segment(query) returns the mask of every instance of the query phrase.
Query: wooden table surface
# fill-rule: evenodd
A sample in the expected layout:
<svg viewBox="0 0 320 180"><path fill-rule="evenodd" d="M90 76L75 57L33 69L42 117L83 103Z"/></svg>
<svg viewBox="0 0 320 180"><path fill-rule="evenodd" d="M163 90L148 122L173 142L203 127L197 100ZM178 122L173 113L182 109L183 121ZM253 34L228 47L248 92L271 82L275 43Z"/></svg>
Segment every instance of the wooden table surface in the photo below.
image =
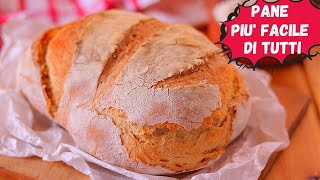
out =
<svg viewBox="0 0 320 180"><path fill-rule="evenodd" d="M311 96L311 103L307 110L306 114L297 128L291 137L291 141L289 147L282 152L269 172L266 178L271 180L278 179L309 179L320 180L320 121L319 117L320 107L320 77L317 72L320 72L320 58L318 55L313 61L306 60L302 63L298 63L287 67L276 70L273 73L273 83L282 85L292 89Z"/></svg>
<svg viewBox="0 0 320 180"><path fill-rule="evenodd" d="M298 63L282 68L274 70L271 74L273 78L272 82L272 86L277 94L280 94L279 99L288 110L287 128L291 135L291 141L289 147L283 151L277 154L269 160L267 167L260 178L261 179L275 180L280 179L288 179L292 180L299 179L310 179L318 180L320 175L320 122L319 118L320 102L320 77L317 73L320 69L320 57L312 61L306 60L302 63ZM15 158L0 156L0 179L88 179L88 177L61 162L45 162L36 157L26 158ZM305 106L306 114L302 116L304 109ZM311 100L308 107L308 99Z"/></svg>

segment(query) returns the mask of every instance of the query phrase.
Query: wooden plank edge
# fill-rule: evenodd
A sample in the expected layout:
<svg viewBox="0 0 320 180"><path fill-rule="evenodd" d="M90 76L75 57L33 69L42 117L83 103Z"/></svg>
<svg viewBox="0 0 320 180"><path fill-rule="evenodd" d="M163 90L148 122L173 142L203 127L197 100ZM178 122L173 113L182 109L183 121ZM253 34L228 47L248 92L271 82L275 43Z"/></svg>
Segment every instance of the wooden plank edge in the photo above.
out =
<svg viewBox="0 0 320 180"><path fill-rule="evenodd" d="M303 107L299 113L299 114L296 118L294 122L290 127L288 131L289 136L290 140L291 138L294 133L294 132L298 126L302 121L308 109L311 102L311 98L309 97L308 99L303 106ZM267 175L270 171L272 167L275 163L282 152L281 150L280 152L276 152L272 153L272 154L269 159L264 169L261 173L259 177L259 180L261 180L265 179Z"/></svg>

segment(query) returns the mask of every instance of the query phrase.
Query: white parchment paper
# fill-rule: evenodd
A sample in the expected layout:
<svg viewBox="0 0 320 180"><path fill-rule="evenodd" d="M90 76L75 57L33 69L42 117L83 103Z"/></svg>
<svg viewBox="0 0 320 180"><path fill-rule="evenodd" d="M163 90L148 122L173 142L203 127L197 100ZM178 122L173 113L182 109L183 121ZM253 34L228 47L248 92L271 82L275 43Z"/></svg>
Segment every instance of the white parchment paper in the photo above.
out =
<svg viewBox="0 0 320 180"><path fill-rule="evenodd" d="M20 157L37 156L41 157L44 161L62 161L94 179L122 179L126 178L141 179L212 179L244 179L249 180L258 178L272 152L285 148L289 144L288 135L285 129L285 111L275 95L268 85L270 78L265 72L242 69L240 71L244 76L248 85L252 100L252 112L247 126L243 133L233 142L229 145L224 154L211 166L195 172L173 177L155 176L135 173L103 162L80 150L66 131L56 124L41 115L34 110L23 96L16 88L16 82L15 78L17 63L23 58L25 50L40 33L50 25L38 22L22 16L10 22L5 25L2 30L4 41L4 45L1 50L0 69L0 154L8 156Z"/></svg>

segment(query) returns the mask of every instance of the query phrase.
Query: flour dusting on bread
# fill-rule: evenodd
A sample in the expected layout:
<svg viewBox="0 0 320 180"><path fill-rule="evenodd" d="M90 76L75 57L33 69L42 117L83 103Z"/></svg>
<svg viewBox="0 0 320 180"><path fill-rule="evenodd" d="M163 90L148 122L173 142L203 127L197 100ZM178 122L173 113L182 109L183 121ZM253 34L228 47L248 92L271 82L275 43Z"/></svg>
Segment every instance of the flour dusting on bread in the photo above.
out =
<svg viewBox="0 0 320 180"><path fill-rule="evenodd" d="M142 14L115 10L90 15L79 20L44 33L34 44L29 53L20 65L20 88L34 107L63 126L71 135L80 147L94 156L108 163L141 173L154 174L172 174L195 170L209 165L222 154L224 150L234 137L240 133L244 127L249 111L249 96L242 78L235 68L228 64L226 60L219 54L220 50L216 47L201 33L188 25L171 25Z"/></svg>

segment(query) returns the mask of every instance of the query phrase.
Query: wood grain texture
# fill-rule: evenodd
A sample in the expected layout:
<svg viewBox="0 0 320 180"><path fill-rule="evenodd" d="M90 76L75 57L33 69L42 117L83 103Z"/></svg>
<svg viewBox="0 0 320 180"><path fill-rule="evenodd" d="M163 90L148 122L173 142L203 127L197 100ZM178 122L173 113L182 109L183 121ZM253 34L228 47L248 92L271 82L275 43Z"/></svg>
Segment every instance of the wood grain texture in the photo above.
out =
<svg viewBox="0 0 320 180"><path fill-rule="evenodd" d="M27 179L25 180L32 179L44 179L51 180L49 179L70 180L74 179L77 180L85 180L90 178L71 167L62 162L50 162L44 161L37 157L22 158L8 157L4 156L0 156L0 179Z"/></svg>
<svg viewBox="0 0 320 180"><path fill-rule="evenodd" d="M278 96L279 100L281 103L285 108L287 112L286 125L289 135L290 138L297 127L300 123L304 116L309 106L311 100L309 96L286 87L280 86L277 84L273 83L272 85L271 83L272 88ZM272 155L269 159L267 164L260 176L259 179L265 179L267 175L278 158L281 153L282 152L276 152L272 154Z"/></svg>
<svg viewBox="0 0 320 180"><path fill-rule="evenodd" d="M305 60L303 63L304 68L305 72L312 95L316 106L317 106L318 113L319 115L320 105L320 79L319 75L320 71L320 55L318 55L315 59L311 61L309 60Z"/></svg>
<svg viewBox="0 0 320 180"><path fill-rule="evenodd" d="M309 106L311 99L309 95L299 92L294 89L293 89L277 84L272 83L271 86L274 91L277 95L281 104L284 106L287 111L286 114L287 118L286 119L286 127L290 136L291 138L291 136L300 122L303 118Z"/></svg>
<svg viewBox="0 0 320 180"><path fill-rule="evenodd" d="M318 118L316 115L315 108L314 104L311 104L306 115L299 126L296 130L291 139L291 142L289 147L283 151L270 171L266 179L268 180L287 179L306 179L313 176L320 176L320 145L319 141L320 137L320 127L318 122Z"/></svg>
<svg viewBox="0 0 320 180"><path fill-rule="evenodd" d="M29 176L23 175L25 174L20 173L10 170L0 167L0 179L11 180L31 180L35 179Z"/></svg>
<svg viewBox="0 0 320 180"><path fill-rule="evenodd" d="M307 179L307 178L320 175L320 142L320 128L319 119L314 101L313 100L307 111L306 115L294 133L293 133L289 147L283 151L268 174L266 178L267 179L275 180L280 179ZM301 92L305 94L311 94L309 87L314 85L312 84L308 85L308 80L302 65L303 64L297 63L296 64L289 66L285 68L278 69L273 72L273 83L279 83L297 91Z"/></svg>

